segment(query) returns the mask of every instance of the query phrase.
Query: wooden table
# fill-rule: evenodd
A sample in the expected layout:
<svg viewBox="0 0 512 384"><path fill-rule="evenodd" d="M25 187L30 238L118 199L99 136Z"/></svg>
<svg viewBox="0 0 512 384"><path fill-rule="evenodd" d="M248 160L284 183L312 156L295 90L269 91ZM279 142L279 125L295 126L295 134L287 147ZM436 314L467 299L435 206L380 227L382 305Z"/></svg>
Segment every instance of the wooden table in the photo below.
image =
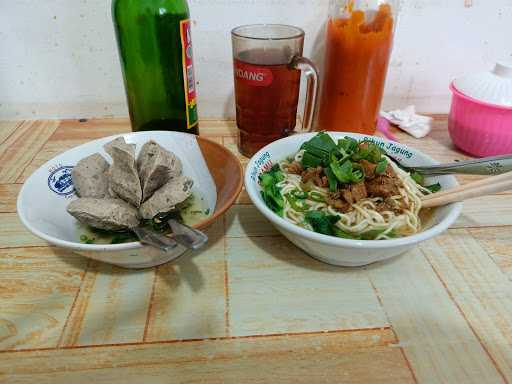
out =
<svg viewBox="0 0 512 384"><path fill-rule="evenodd" d="M468 202L462 216L447 233L392 261L360 269L333 268L313 260L279 235L242 194L236 206L208 231L212 240L206 252L153 270L129 271L93 261L48 245L25 230L16 216L16 196L23 182L39 166L61 152L89 140L129 130L128 121L120 120L0 122L0 383L180 383L185 382L226 383L498 383L512 382L512 199L507 193ZM441 161L466 158L451 146L444 117L437 117L432 136L418 141L399 133L399 140L421 149ZM232 122L202 121L201 133L236 151L236 131Z"/></svg>

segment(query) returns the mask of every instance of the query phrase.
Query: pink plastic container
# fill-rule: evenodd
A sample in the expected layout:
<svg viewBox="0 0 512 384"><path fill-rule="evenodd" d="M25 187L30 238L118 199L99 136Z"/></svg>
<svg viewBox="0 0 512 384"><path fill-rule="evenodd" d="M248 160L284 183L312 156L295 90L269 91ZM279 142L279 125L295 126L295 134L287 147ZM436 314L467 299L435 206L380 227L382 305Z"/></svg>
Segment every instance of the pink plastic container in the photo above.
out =
<svg viewBox="0 0 512 384"><path fill-rule="evenodd" d="M508 154L512 154L512 107L501 106L477 100L462 93L452 83L450 87L453 94L450 114L449 119L449 133L455 145L469 154L479 157L491 156Z"/></svg>

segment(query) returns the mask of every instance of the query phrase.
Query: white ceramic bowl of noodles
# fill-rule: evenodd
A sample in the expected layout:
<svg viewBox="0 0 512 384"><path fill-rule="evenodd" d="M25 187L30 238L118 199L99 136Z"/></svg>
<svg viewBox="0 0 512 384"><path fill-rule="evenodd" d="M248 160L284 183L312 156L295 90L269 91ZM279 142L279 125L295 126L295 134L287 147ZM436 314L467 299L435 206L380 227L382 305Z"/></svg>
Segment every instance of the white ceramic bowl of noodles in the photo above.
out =
<svg viewBox="0 0 512 384"><path fill-rule="evenodd" d="M241 190L243 182L243 172L240 162L229 150L217 143L194 135L176 132L156 131L149 131L117 135L92 141L69 150L49 161L32 174L21 189L17 202L17 211L22 222L32 233L53 245L68 249L89 258L127 268L147 268L163 264L186 251L181 245L167 253L138 242L118 244L81 244L79 235L83 230L74 217L67 213L66 208L70 201L76 198L70 175L70 171L79 160L95 153L101 153L106 159L110 159L102 146L120 136L124 137L127 143L137 144L136 155L147 141L153 140L166 149L175 153L183 164L183 174L194 179L193 194L203 199L201 206L211 213L193 227L204 228L222 215L233 204Z"/></svg>
<svg viewBox="0 0 512 384"><path fill-rule="evenodd" d="M456 221L462 210L462 202L435 209L429 217L428 223L424 223L424 230L411 236L387 240L354 240L325 235L308 230L294 224L277 215L266 205L261 195L258 176L269 168L297 152L302 144L314 137L317 133L294 135L269 144L252 157L247 167L245 177L245 187L252 202L263 215L272 222L277 229L294 244L316 259L329 264L340 266L353 267L362 266L392 258L402 254L409 250L421 242L438 235L449 228ZM332 138L336 140L348 136L360 141L369 139L383 146L387 152L406 166L439 164L434 159L415 149L402 144L375 137L356 134L339 132L333 133L329 132ZM426 184L440 183L443 189L455 187L459 184L453 176L426 177Z"/></svg>

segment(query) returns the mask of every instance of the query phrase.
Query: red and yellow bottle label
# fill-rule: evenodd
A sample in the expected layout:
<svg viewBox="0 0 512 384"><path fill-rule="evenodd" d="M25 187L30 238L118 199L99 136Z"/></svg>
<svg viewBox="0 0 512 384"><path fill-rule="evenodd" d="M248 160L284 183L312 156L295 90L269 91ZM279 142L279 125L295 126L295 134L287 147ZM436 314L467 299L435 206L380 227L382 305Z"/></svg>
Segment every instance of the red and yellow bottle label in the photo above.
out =
<svg viewBox="0 0 512 384"><path fill-rule="evenodd" d="M193 56L190 19L180 21L180 31L182 46L183 73L185 96L187 120L187 127L188 129L192 128L198 124L197 103L197 96L193 60Z"/></svg>

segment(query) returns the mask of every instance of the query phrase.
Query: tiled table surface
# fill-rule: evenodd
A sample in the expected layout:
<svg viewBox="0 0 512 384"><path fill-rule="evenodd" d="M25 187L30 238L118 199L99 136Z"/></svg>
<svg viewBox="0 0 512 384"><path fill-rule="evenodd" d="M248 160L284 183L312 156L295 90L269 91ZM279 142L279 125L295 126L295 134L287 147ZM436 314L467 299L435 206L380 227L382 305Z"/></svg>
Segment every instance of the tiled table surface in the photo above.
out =
<svg viewBox="0 0 512 384"><path fill-rule="evenodd" d="M512 381L512 195L502 194L468 202L460 219L447 233L392 261L358 269L335 268L317 262L289 243L255 210L244 193L226 216L208 230L211 241L207 250L179 262L144 271L129 271L93 261L49 245L27 232L17 218L15 204L18 191L30 173L58 153L89 140L130 130L127 119L112 120L0 122L0 383L183 383L187 382L226 383L503 383ZM446 118L438 117L431 137L419 141L398 133L399 140L418 147L441 161L467 158L452 148L446 129ZM236 152L236 131L232 122L202 121L202 133Z"/></svg>

